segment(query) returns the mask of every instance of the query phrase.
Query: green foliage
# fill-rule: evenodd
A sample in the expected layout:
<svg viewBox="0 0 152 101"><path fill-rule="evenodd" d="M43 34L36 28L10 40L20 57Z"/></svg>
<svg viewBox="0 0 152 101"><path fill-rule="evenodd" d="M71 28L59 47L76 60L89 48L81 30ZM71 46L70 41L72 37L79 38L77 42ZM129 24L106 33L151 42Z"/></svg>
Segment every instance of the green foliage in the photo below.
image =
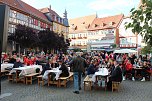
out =
<svg viewBox="0 0 152 101"><path fill-rule="evenodd" d="M79 48L74 48L73 50L74 52L78 52L83 51Z"/></svg>
<svg viewBox="0 0 152 101"><path fill-rule="evenodd" d="M149 54L152 53L152 46L148 45L144 47L143 47L141 51L141 53L147 55L145 54Z"/></svg>
<svg viewBox="0 0 152 101"><path fill-rule="evenodd" d="M12 33L9 37L8 35L8 40L13 41L14 41L19 44L23 47L25 48L29 48L37 46L38 41L39 42L37 33L31 28L24 25L20 25L20 24L16 26L15 33Z"/></svg>
<svg viewBox="0 0 152 101"><path fill-rule="evenodd" d="M110 45L113 47L111 48L116 48L118 46L115 44Z"/></svg>
<svg viewBox="0 0 152 101"><path fill-rule="evenodd" d="M131 23L127 23L126 28L126 29L128 28L132 28L132 32L134 33L138 33L139 34L143 37L145 42L148 44L152 45L152 0L142 0L142 4L144 4L140 6L139 9L132 8L130 12L131 12L131 16L130 17L132 21Z"/></svg>
<svg viewBox="0 0 152 101"><path fill-rule="evenodd" d="M26 48L31 48L38 47L46 51L50 51L52 49L64 52L65 54L67 50L69 45L69 41L70 40L66 39L66 42L63 35L59 35L58 33L53 33L55 32L51 31L48 29L37 32L33 29L24 25L20 25L20 24L16 26L16 28L15 33L13 33L7 38L11 41L14 41L19 44L20 44L21 47Z"/></svg>

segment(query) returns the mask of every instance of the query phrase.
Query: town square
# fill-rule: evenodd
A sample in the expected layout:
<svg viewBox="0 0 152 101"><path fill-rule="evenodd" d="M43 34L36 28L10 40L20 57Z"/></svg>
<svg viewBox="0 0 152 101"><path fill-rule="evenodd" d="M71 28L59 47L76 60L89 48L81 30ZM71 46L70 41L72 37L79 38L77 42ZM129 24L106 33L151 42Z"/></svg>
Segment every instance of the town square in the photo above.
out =
<svg viewBox="0 0 152 101"><path fill-rule="evenodd" d="M152 0L0 0L0 43L1 65L1 70L0 74L1 78L0 101L152 101Z"/></svg>

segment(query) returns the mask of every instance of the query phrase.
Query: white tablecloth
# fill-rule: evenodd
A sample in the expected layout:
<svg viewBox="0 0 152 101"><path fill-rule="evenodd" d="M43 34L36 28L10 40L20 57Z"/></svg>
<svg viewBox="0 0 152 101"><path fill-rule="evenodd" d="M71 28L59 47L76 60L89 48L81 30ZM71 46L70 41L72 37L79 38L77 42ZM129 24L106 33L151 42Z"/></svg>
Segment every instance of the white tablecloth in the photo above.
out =
<svg viewBox="0 0 152 101"><path fill-rule="evenodd" d="M4 63L6 64L1 64L1 72L5 71L5 68L9 67L13 67L15 65L10 63Z"/></svg>
<svg viewBox="0 0 152 101"><path fill-rule="evenodd" d="M95 73L92 77L92 81L95 82L96 80L96 76L108 76L109 72L108 74L108 69L106 68L99 68L99 70L100 71L96 72Z"/></svg>
<svg viewBox="0 0 152 101"><path fill-rule="evenodd" d="M62 72L63 71L59 70L59 68L52 68L54 69L45 71L44 76L43 74L43 79L47 79L46 80L48 79L48 74L51 73L51 72L56 74L55 78L57 81L59 77Z"/></svg>
<svg viewBox="0 0 152 101"><path fill-rule="evenodd" d="M16 72L16 70L20 70L21 72L19 75L19 76L24 75L31 74L32 73L36 73L36 68L37 68L41 69L39 70L42 71L42 66L40 65L33 65L29 66L26 66L17 68L13 68L10 72L10 74L14 72Z"/></svg>

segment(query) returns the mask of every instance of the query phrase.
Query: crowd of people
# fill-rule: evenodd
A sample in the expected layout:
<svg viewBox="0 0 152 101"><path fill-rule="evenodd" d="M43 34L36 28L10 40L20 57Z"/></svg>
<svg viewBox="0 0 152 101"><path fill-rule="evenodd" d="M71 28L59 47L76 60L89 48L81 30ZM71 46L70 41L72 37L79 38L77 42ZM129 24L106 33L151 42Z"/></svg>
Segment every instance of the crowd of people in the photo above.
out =
<svg viewBox="0 0 152 101"><path fill-rule="evenodd" d="M140 74L141 78L141 81L145 81L148 74L150 76L149 71L152 70L152 57L148 56L143 56L141 55L137 58L135 54L118 54L102 52L98 52L96 51L87 53L79 52L74 52L70 51L67 55L63 54L62 52L57 54L45 54L43 51L39 54L37 54L31 53L27 55L19 54L12 54L14 55L6 54L2 54L1 63L7 62L9 63L13 63L14 65L13 69L14 68L18 68L23 66L27 66L35 64L38 65L42 65L43 67L43 69L41 73L42 75L44 74L46 70L51 70L52 68L56 68L58 67L63 72L59 75L63 77L69 76L69 72L68 67L69 66L72 68L70 70L74 72L74 89L75 89L74 93L78 94L81 89L81 75L94 75L101 67L103 68L107 68L109 72L109 83L108 81L107 86L110 90L111 89L112 81L116 81L121 82L122 80L126 80L128 74L131 74L131 80L135 81L135 73L136 75ZM136 71L136 67L143 68L140 70Z"/></svg>

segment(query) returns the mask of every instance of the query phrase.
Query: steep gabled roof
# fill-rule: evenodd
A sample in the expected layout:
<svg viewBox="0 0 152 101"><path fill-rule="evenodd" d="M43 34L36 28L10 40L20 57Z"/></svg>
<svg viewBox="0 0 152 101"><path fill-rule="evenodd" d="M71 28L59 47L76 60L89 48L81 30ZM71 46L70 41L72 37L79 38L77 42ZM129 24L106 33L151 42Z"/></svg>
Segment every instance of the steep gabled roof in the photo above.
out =
<svg viewBox="0 0 152 101"><path fill-rule="evenodd" d="M85 31L88 29L92 22L96 17L96 14L92 15L76 18L72 19L69 20L69 24L70 28L69 29L69 33L71 33Z"/></svg>
<svg viewBox="0 0 152 101"><path fill-rule="evenodd" d="M45 8L43 8L38 11L41 11L43 13L49 13L49 12L53 15L59 16L55 11L47 7Z"/></svg>
<svg viewBox="0 0 152 101"><path fill-rule="evenodd" d="M121 15L110 16L102 18L98 18L94 19L94 20L91 25L89 29L87 30L97 30L102 29L115 28L118 26L122 19L124 15L123 14L119 14Z"/></svg>
<svg viewBox="0 0 152 101"><path fill-rule="evenodd" d="M35 8L20 0L1 0L0 2L1 2L8 5L12 7L20 10L32 15L36 16L45 20L47 20L46 16L41 12Z"/></svg>

